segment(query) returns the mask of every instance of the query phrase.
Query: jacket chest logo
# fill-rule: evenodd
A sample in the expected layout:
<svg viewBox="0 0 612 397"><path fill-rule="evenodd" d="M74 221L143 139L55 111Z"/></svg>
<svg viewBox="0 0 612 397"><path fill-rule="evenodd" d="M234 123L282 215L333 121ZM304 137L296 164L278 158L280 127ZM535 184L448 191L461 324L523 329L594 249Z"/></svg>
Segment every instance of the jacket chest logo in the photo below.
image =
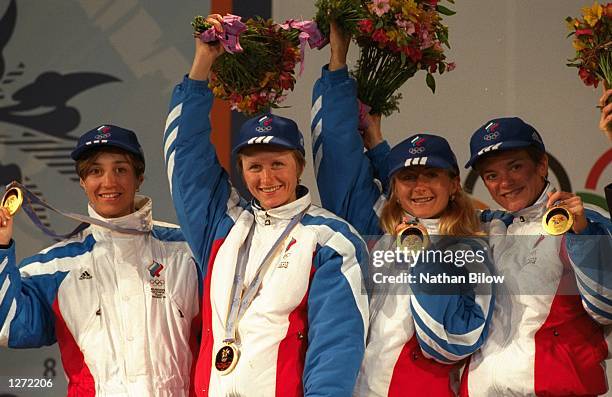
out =
<svg viewBox="0 0 612 397"><path fill-rule="evenodd" d="M149 265L147 269L151 277L149 281L152 297L158 299L165 299L165 280L161 276L162 270L165 268L162 264L155 261L150 265Z"/></svg>
<svg viewBox="0 0 612 397"><path fill-rule="evenodd" d="M290 257L292 252L290 250L297 242L298 241L294 238L293 237L285 249L280 263L279 262L278 268L288 268L289 262Z"/></svg>

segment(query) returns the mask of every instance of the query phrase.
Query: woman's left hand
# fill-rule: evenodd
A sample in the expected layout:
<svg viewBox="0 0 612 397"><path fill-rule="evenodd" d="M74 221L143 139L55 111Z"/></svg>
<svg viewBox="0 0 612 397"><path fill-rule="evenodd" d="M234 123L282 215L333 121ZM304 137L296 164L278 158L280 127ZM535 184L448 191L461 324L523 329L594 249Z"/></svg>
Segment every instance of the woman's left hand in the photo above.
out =
<svg viewBox="0 0 612 397"><path fill-rule="evenodd" d="M546 206L548 209L554 205L559 205L564 207L571 213L574 218L572 229L574 233L579 234L586 229L587 225L588 225L581 197L578 196L572 193L559 191L552 193L548 193L548 200Z"/></svg>

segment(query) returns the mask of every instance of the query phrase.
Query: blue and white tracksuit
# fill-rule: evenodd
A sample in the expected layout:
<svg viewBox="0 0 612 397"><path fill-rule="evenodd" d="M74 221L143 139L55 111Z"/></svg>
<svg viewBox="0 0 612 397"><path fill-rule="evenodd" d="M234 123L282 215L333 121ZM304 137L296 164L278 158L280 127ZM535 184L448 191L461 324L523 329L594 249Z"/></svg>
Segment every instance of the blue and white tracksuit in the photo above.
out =
<svg viewBox="0 0 612 397"><path fill-rule="evenodd" d="M93 225L71 238L56 244L25 260L17 267L15 261L15 242L6 249L0 249L0 345L16 348L40 347L58 342L63 365L68 379L68 396L101 396L126 397L157 396L176 397L189 396L192 365L196 347L195 325L199 316L198 270L188 246L177 227L152 221L151 199L137 196L137 211L121 218L103 219L89 206L90 216L105 220L118 226L146 231L138 235L123 234Z"/></svg>
<svg viewBox="0 0 612 397"><path fill-rule="evenodd" d="M418 294L413 295L390 293L374 295L371 299L371 321L366 351L355 394L359 396L453 395L452 378L457 366L448 364L457 362L468 356L480 347L486 338L494 301L490 287L487 294L476 294L472 291L453 295ZM385 161L389 145L381 145L366 155L357 129L358 119L357 113L356 82L349 77L346 68L331 72L324 66L321 78L314 85L312 101L312 138L316 177L322 204L326 208L349 221L364 236L379 236L383 233L379 225L379 215L386 201L377 177L386 174ZM424 220L424 224L432 235L439 234L437 220ZM479 242L472 239L463 239L470 249L487 249ZM490 274L490 265L486 259L482 271Z"/></svg>
<svg viewBox="0 0 612 397"><path fill-rule="evenodd" d="M306 188L299 187L297 201L266 211L254 203L246 204L232 187L227 175L218 162L214 148L210 141L211 128L209 118L213 97L205 81L194 81L186 77L174 90L164 136L164 152L173 200L181 226L205 274L203 305L203 336L196 371L196 390L199 396L351 396L364 352L368 315L367 295L363 291L363 268L367 262L367 249L358 234L344 221L313 204ZM308 207L306 214L282 243L281 250L275 253L270 266L263 275L263 282L258 293L237 326L237 335L240 357L234 370L223 377L214 367L213 360L225 337L225 327L238 252L254 222L254 233L246 267L246 283L250 282L261 260L292 218Z"/></svg>
<svg viewBox="0 0 612 397"><path fill-rule="evenodd" d="M587 209L588 227L579 235L570 232L560 236L550 236L542 228L542 217L546 211L547 193L553 191L548 185L537 201L531 206L514 213L507 213L486 211L486 226L498 274L505 276L504 291L498 294L489 338L482 348L472 356L463 373L460 396L592 396L606 393L608 388L604 361L609 353L602 326L612 324L612 242L610 221Z"/></svg>

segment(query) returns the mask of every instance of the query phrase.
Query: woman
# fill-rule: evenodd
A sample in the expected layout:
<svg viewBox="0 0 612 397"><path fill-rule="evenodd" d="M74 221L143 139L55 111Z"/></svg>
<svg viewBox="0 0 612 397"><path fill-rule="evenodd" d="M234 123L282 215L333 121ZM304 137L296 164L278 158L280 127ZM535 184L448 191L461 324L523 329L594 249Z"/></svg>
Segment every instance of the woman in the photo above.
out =
<svg viewBox="0 0 612 397"><path fill-rule="evenodd" d="M362 274L360 266L367 260L367 251L363 242L347 223L312 204L308 189L298 183L305 164L302 136L293 120L269 114L250 119L243 125L233 148L238 160L237 166L253 199L249 204L239 197L219 163L210 140L211 128L208 116L214 99L207 82L211 66L224 49L218 44L206 44L196 39L195 57L190 73L174 90L164 137L165 156L172 195L180 222L197 259L205 265L203 336L196 371L196 390L199 396L315 396L351 396L365 347L365 332L368 322L367 296L362 293ZM221 31L221 15L208 16L208 21Z"/></svg>
<svg viewBox="0 0 612 397"><path fill-rule="evenodd" d="M509 295L496 308L492 321L491 334L483 348L475 354L463 373L461 396L489 396L493 394L563 396L589 396L605 394L608 389L604 360L609 356L603 326L612 324L612 280L609 269L612 256L612 227L609 221L596 212L585 209L581 198L573 193L556 191L548 180L548 158L543 140L535 128L517 117L504 117L488 121L473 133L470 143L471 157L465 167L472 167L478 172L492 199L507 211L503 219L490 218L486 225L489 230L491 246L499 273L508 279ZM571 228L561 235L551 235L543 228L543 218L552 205L562 205L573 217Z"/></svg>
<svg viewBox="0 0 612 397"><path fill-rule="evenodd" d="M83 134L71 155L75 162L81 185L88 199L90 216L106 223L107 227L91 225L76 235L22 261L18 268L15 263L15 243L12 239L13 219L5 208L0 208L0 284L4 286L0 291L0 345L15 348L29 348L58 343L68 382L68 396L190 396L190 376L195 351L196 329L191 326L199 316L198 269L179 229L152 221L150 198L136 195L144 178L145 164L142 150L134 132L116 126L104 125ZM117 227L132 230L130 235L116 229Z"/></svg>
<svg viewBox="0 0 612 397"><path fill-rule="evenodd" d="M323 206L352 223L362 235L375 236L385 234L371 255L376 256L378 247L386 248L408 221L416 220L426 228L434 243L432 248L441 248L449 252L462 246L468 250L486 252L486 246L474 239L466 238L478 233L478 220L470 201L461 190L457 162L446 140L436 135L420 134L409 137L390 151L380 134L380 118L371 119L362 139L358 133L358 113L355 81L349 78L346 66L346 57L349 41L332 23L330 42L332 59L313 89L313 151L319 191ZM389 396L420 395L437 396L454 395L452 375L458 368L450 364L460 361L482 345L486 335L493 304L490 285L480 296L467 284L462 291L450 290L436 294L426 285L412 285L415 295L410 296L405 289L399 291L392 287L382 292L376 292L370 301L371 322L366 351L355 394L361 396ZM465 269L457 262L453 264L434 263L416 263L411 274L417 276L434 270L440 274L466 275ZM390 198L385 197L375 176L390 184ZM485 252L482 263L472 265L473 270L489 273ZM442 236L466 237L458 242ZM364 155L364 141L372 148Z"/></svg>

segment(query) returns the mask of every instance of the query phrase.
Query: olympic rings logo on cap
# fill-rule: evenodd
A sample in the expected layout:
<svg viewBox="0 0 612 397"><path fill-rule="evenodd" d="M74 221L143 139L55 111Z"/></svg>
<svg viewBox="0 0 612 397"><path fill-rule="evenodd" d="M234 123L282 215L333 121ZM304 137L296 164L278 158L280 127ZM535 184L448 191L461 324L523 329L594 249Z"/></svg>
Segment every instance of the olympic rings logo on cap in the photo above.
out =
<svg viewBox="0 0 612 397"><path fill-rule="evenodd" d="M425 148L421 146L422 147L414 147L409 149L409 153L412 154L419 154L424 152L425 150Z"/></svg>
<svg viewBox="0 0 612 397"><path fill-rule="evenodd" d="M484 136L483 139L487 141L495 140L495 139L499 138L500 134L498 131L497 131L490 133Z"/></svg>
<svg viewBox="0 0 612 397"><path fill-rule="evenodd" d="M259 126L254 129L258 132L268 132L272 130L272 127L270 126Z"/></svg>
<svg viewBox="0 0 612 397"><path fill-rule="evenodd" d="M103 134L99 134L95 136L95 139L105 139L110 137L112 135L109 133L105 133Z"/></svg>

